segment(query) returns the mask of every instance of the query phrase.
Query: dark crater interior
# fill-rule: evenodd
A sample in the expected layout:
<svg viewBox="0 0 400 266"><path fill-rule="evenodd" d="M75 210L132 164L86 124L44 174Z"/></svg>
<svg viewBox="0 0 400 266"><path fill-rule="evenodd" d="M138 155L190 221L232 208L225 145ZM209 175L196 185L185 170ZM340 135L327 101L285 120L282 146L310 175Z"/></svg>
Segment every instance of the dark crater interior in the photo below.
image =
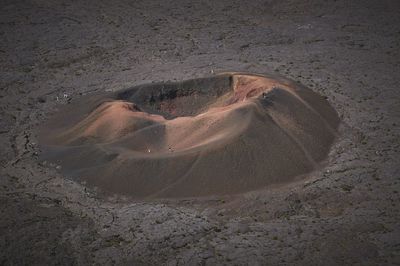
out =
<svg viewBox="0 0 400 266"><path fill-rule="evenodd" d="M171 119L182 116L194 116L204 111L206 107L217 101L219 97L227 93L231 92L233 80L232 76L227 74L214 77L192 79L180 82L163 82L143 85L128 89L118 93L116 99L134 103L137 108L144 112L161 115L167 119Z"/></svg>

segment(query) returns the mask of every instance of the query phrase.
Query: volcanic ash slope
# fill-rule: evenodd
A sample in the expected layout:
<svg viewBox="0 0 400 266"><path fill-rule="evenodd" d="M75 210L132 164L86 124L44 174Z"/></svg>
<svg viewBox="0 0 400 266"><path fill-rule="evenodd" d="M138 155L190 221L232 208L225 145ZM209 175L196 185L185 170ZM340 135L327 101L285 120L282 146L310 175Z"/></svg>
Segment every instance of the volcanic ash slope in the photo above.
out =
<svg viewBox="0 0 400 266"><path fill-rule="evenodd" d="M190 197L239 193L265 187L272 184L289 182L300 176L313 170L324 160L335 137L339 121L336 113L326 100L305 87L283 79L256 75L229 73L207 78L189 80L175 83L160 83L140 86L121 91L87 96L65 107L44 126L40 133L43 152L42 159L60 164L65 175L99 188L105 192L129 195L133 198L153 198Z"/></svg>

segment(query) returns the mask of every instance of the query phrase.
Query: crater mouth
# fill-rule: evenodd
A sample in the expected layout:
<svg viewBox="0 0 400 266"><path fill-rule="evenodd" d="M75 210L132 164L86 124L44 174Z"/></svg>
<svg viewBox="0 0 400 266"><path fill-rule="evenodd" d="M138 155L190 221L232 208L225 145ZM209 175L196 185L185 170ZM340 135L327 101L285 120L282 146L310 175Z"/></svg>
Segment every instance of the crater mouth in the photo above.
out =
<svg viewBox="0 0 400 266"><path fill-rule="evenodd" d="M336 135L339 119L335 111L325 99L308 89L285 79L259 75L236 73L227 73L210 77L194 79L178 82L156 83L138 86L120 91L86 96L65 107L44 125L40 133L40 141L43 151L41 158L62 165L62 171L68 176L109 193L125 194L133 198L174 198L232 194L258 189L273 184L292 181L297 177L313 170L325 158Z"/></svg>

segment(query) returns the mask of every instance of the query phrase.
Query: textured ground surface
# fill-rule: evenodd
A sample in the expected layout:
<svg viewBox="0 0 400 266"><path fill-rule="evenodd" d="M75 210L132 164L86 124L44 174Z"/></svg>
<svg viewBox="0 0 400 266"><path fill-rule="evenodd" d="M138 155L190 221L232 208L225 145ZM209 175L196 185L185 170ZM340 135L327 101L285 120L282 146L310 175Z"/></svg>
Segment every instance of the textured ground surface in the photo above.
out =
<svg viewBox="0 0 400 266"><path fill-rule="evenodd" d="M329 1L306 0L274 1L202 1L104 1L16 1L2 0L0 7L0 168L0 265L34 264L97 264L106 265L187 264L286 265L400 265L399 199L400 195L400 92L400 51L400 5L398 1L347 0ZM342 117L341 137L331 151L326 167L287 187L258 191L235 197L163 202L126 202L124 198L101 199L92 191L62 177L57 165L39 163L35 129L61 105L88 92L119 89L153 81L178 80L207 75L221 71L276 72L300 82L326 97Z"/></svg>

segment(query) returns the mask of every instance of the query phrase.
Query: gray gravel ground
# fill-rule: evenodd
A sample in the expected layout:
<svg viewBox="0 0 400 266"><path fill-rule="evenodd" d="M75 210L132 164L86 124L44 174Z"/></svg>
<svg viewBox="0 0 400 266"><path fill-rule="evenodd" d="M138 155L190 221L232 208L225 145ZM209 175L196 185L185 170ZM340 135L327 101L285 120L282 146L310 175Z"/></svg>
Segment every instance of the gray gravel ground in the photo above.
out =
<svg viewBox="0 0 400 266"><path fill-rule="evenodd" d="M0 6L0 236L0 265L224 265L400 265L399 199L400 195L400 1L349 0L226 1L86 0L49 1L45 0L2 0ZM103 198L99 193L61 176L56 165L41 163L38 159L39 150L35 129L62 105L89 92L123 89L134 85L156 81L178 80L214 74L222 71L242 71L260 73L276 73L296 80L325 96L342 117L341 136L333 147L325 166L296 183L229 197L145 202L133 202L121 197Z"/></svg>

